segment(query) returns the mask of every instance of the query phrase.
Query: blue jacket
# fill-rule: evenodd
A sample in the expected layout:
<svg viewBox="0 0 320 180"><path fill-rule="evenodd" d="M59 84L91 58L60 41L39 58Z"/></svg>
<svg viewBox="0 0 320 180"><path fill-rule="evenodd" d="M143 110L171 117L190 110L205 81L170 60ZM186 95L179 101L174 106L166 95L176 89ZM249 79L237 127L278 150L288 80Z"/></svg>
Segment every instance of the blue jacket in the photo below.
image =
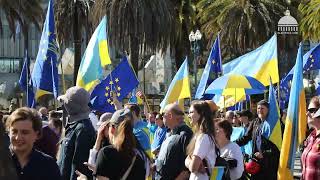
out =
<svg viewBox="0 0 320 180"><path fill-rule="evenodd" d="M77 170L86 175L89 180L92 179L92 173L83 163L88 161L89 153L90 150L93 146L95 142L95 131L90 120L88 119L84 119L69 123L66 125L65 136L61 142L60 152L58 160L58 163L63 180L76 180L77 176L74 172Z"/></svg>

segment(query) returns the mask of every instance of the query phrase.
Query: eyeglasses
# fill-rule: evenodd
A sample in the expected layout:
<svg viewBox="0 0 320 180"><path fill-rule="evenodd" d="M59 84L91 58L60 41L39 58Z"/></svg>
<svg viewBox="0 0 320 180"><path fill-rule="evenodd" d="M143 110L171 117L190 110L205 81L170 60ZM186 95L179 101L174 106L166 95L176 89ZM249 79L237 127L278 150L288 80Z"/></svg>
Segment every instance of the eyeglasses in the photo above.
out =
<svg viewBox="0 0 320 180"><path fill-rule="evenodd" d="M310 113L314 113L319 109L317 108L309 108L307 111Z"/></svg>

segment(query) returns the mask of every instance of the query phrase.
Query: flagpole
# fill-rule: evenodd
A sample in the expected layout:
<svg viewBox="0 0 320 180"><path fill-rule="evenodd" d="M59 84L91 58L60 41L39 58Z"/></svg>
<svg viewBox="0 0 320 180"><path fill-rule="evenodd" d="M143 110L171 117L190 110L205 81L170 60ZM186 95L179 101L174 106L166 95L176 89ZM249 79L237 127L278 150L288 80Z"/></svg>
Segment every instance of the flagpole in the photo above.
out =
<svg viewBox="0 0 320 180"><path fill-rule="evenodd" d="M28 100L29 96L29 69L28 56L27 49L25 49L25 54L26 60L25 58L26 64L26 82L27 80L26 85L27 85L26 90L26 103L28 107L30 107L29 104Z"/></svg>

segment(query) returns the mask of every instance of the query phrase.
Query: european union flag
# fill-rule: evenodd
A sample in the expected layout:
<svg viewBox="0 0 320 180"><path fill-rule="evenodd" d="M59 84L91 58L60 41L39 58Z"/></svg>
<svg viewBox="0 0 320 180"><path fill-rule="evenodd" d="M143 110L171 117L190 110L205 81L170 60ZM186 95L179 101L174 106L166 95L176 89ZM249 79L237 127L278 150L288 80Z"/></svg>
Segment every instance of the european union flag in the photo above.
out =
<svg viewBox="0 0 320 180"><path fill-rule="evenodd" d="M303 67L304 73L309 71L311 70L315 70L320 69L320 44L319 44L313 48L309 51L303 56L304 65Z"/></svg>
<svg viewBox="0 0 320 180"><path fill-rule="evenodd" d="M36 89L36 99L41 96L45 94L53 94L56 98L58 95L58 78L57 61L57 57L58 49L56 41L56 35L54 29L55 28L54 23L53 0L50 0L48 6L47 14L42 33L37 56L32 73L32 77L33 85Z"/></svg>
<svg viewBox="0 0 320 180"><path fill-rule="evenodd" d="M128 95L132 90L138 86L139 82L133 70L126 57L124 57L116 68L103 80L95 87L91 94L91 98L92 108L101 112L115 112L115 107L112 98L114 92L118 100L120 101Z"/></svg>
<svg viewBox="0 0 320 180"><path fill-rule="evenodd" d="M195 98L198 99L204 98L205 99L212 99L214 95L209 95L207 98L207 95L204 95L205 90L207 87L207 86L211 84L215 77L213 76L215 75L217 77L219 73L222 73L222 69L220 44L219 33L213 45L209 56L204 70L200 81L195 95Z"/></svg>
<svg viewBox="0 0 320 180"><path fill-rule="evenodd" d="M28 52L26 48L25 53L25 55L24 62L22 70L19 81L20 86L25 92L26 90L27 100L27 106L32 108L35 107L35 102L33 88L33 84L31 79L30 78L30 60L28 56Z"/></svg>
<svg viewBox="0 0 320 180"><path fill-rule="evenodd" d="M290 78L283 78L280 82L279 87L280 85L279 90L280 90L278 93L278 87L276 91L276 96L279 97L280 101L279 102L279 108L281 109L285 109L286 107L286 103L288 102L290 94L290 81L292 78L292 77Z"/></svg>
<svg viewBox="0 0 320 180"><path fill-rule="evenodd" d="M311 70L315 70L320 69L320 44L317 45L306 53L303 57L303 73L309 72ZM279 101L280 107L280 109L284 109L285 108L285 104L288 102L290 94L290 83L288 83L292 80L293 76L294 66L289 72L280 82L280 94L278 92L278 95L280 95L280 103Z"/></svg>

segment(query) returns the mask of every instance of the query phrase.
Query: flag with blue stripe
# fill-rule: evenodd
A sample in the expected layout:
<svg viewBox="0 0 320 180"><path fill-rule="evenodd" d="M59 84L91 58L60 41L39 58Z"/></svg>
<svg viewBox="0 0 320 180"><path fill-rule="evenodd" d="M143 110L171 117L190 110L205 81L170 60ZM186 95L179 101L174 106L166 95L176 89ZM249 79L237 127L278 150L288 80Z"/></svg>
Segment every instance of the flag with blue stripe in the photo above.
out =
<svg viewBox="0 0 320 180"><path fill-rule="evenodd" d="M46 18L44 24L42 33L37 56L34 66L31 78L34 86L36 90L35 98L37 99L41 96L45 94L53 94L56 98L58 95L58 77L57 60L58 48L56 40L55 27L54 17L53 4L53 0L50 0L48 6Z"/></svg>
<svg viewBox="0 0 320 180"><path fill-rule="evenodd" d="M207 87L207 86L211 84L215 77L213 76L216 76L217 77L220 72L222 75L222 62L220 46L220 42L219 33L213 45L209 56L198 86L195 96L196 99L200 99L203 98L205 92L205 90ZM208 97L206 97L203 99L210 99L210 101L213 97L213 95L208 96L207 94Z"/></svg>
<svg viewBox="0 0 320 180"><path fill-rule="evenodd" d="M267 118L267 122L269 123L270 127L270 132L271 132L269 137L270 141L274 143L278 148L280 151L282 142L282 136L280 122L280 111L277 100L275 92L275 89L274 89L272 84L270 80L269 93L269 110Z"/></svg>
<svg viewBox="0 0 320 180"><path fill-rule="evenodd" d="M31 79L30 78L30 59L28 56L28 52L26 48L25 53L24 62L22 70L20 77L19 82L20 87L25 91L26 91L27 101L27 106L31 108L34 108L36 104L35 101L34 93L33 88L33 84Z"/></svg>
<svg viewBox="0 0 320 180"><path fill-rule="evenodd" d="M303 66L302 45L300 45L297 55L296 63L294 69L292 84L291 88L288 108L287 113L285 128L283 136L283 141L280 153L280 157L278 173L278 179L281 180L293 179L294 164L297 147L300 143L302 143L305 138L307 125L306 114L306 101L304 89L303 84Z"/></svg>

